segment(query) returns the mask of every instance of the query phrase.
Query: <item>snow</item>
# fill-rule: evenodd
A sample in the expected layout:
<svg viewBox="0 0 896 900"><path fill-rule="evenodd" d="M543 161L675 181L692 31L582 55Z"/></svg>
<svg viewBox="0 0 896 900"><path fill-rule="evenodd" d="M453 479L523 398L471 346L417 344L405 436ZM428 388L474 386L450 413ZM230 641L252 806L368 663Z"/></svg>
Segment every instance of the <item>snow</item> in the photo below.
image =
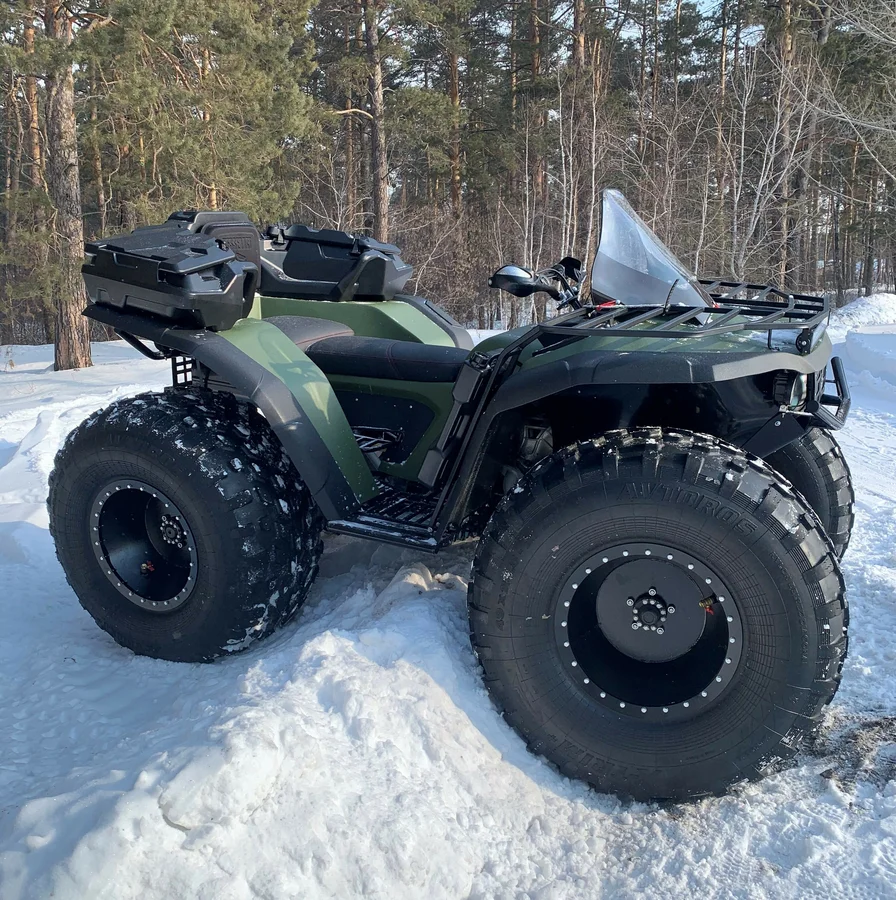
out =
<svg viewBox="0 0 896 900"><path fill-rule="evenodd" d="M846 335L845 351L849 365L857 371L867 373L873 377L890 383L896 386L896 325L880 325L876 326L867 326L850 332Z"/></svg>
<svg viewBox="0 0 896 900"><path fill-rule="evenodd" d="M890 325L896 322L896 294L882 293L855 300L846 306L834 312L827 332L835 344L844 341L848 332L867 326Z"/></svg>
<svg viewBox="0 0 896 900"><path fill-rule="evenodd" d="M80 608L53 555L44 503L53 456L68 430L111 399L166 384L168 369L118 343L95 346L93 370L53 374L49 347L0 348L0 889L0 898L235 898L502 898L679 897L896 897L896 478L896 386L878 376L855 376L853 414L840 439L854 473L859 499L856 531L844 564L851 606L851 647L841 690L831 708L819 746L792 768L720 799L669 807L624 804L569 781L528 751L488 702L469 643L464 600L473 544L430 556L341 536L328 538L319 576L302 616L267 642L210 666L174 664L134 656L111 641ZM887 304L896 323L896 297L856 303L839 313L833 329L866 366L865 339L890 359L891 333L866 331Z"/></svg>

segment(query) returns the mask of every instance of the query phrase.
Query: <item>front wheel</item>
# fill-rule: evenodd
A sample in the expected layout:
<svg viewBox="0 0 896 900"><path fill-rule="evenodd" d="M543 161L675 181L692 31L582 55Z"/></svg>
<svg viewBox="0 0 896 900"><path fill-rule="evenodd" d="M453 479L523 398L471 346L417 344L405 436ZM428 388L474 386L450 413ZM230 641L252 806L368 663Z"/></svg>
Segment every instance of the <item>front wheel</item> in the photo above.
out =
<svg viewBox="0 0 896 900"><path fill-rule="evenodd" d="M842 559L848 547L854 522L854 492L849 469L841 449L833 436L822 429L813 426L797 440L767 457L766 461L787 479L804 497L820 519L835 548L838 558Z"/></svg>
<svg viewBox="0 0 896 900"><path fill-rule="evenodd" d="M56 458L48 500L50 527L65 574L85 610L119 643L137 653L175 661L204 661L244 649L288 620L302 604L317 571L322 520L309 495L264 418L229 396L191 388L123 399L93 415L70 434Z"/></svg>
<svg viewBox="0 0 896 900"><path fill-rule="evenodd" d="M556 764L565 774L588 781L598 789L638 799L686 799L721 793L738 780L758 777L793 752L814 728L837 688L846 647L846 612L842 579L831 544L800 496L770 468L712 437L653 429L617 432L562 450L533 468L499 506L484 535L475 560L470 595L471 634L495 702L533 750Z"/></svg>

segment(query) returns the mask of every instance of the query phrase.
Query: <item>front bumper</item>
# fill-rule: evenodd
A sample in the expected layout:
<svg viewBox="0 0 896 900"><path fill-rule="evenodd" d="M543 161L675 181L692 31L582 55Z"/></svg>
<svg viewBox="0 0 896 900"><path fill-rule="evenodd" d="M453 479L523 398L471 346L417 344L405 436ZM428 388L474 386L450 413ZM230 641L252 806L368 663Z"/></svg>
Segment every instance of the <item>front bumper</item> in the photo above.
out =
<svg viewBox="0 0 896 900"><path fill-rule="evenodd" d="M833 357L830 362L830 367L831 378L827 377L826 371L822 394L815 399L808 402L806 406L806 412L811 413L814 420L813 424L823 428L835 430L842 428L846 421L851 407L851 396L842 361L840 357ZM833 385L834 393L826 392L827 385Z"/></svg>
<svg viewBox="0 0 896 900"><path fill-rule="evenodd" d="M827 368L810 377L823 380L819 385L817 381L810 385L813 398L808 402L803 410L793 411L782 407L780 411L763 425L742 447L749 452L763 458L802 437L809 428L817 427L829 430L842 429L850 411L851 398L843 364L839 357L833 357L829 364L831 378L827 378ZM825 387L833 384L833 393L825 393Z"/></svg>

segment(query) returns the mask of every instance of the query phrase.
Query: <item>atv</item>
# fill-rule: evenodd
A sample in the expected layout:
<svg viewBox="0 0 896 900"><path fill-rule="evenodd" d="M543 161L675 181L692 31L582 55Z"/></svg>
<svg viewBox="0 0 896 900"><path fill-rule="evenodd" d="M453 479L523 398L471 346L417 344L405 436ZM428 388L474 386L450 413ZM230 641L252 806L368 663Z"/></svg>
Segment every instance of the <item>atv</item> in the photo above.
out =
<svg viewBox="0 0 896 900"><path fill-rule="evenodd" d="M360 236L296 225L260 233L244 214L215 212L175 213L166 223L87 244L83 273L91 302L84 315L109 327L149 358L171 360L173 386L112 403L69 434L50 478L50 525L60 562L82 605L117 642L139 654L175 661L206 661L247 648L294 617L315 579L325 530L432 552L456 542L478 537L469 586L469 619L473 645L494 703L535 753L597 789L641 800L710 796L773 769L815 731L839 684L847 643L847 610L839 564L853 523L853 494L846 463L832 435L846 420L851 401L843 369L825 332L830 310L823 299L735 281L698 279L672 255L615 190L602 195L601 234L589 284L579 261L569 257L538 273L510 264L497 270L489 284L522 298L545 291L559 307L555 316L477 343L434 303L401 293L412 272L395 247Z"/></svg>

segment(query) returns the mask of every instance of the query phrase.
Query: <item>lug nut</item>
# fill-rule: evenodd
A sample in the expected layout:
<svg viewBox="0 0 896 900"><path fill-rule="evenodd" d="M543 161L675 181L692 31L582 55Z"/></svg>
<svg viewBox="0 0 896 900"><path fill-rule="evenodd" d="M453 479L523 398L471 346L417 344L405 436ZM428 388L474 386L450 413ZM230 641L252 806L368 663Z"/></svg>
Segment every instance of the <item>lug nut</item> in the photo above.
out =
<svg viewBox="0 0 896 900"><path fill-rule="evenodd" d="M632 629L634 630L638 630L640 626L638 622L633 622L632 625Z"/></svg>

